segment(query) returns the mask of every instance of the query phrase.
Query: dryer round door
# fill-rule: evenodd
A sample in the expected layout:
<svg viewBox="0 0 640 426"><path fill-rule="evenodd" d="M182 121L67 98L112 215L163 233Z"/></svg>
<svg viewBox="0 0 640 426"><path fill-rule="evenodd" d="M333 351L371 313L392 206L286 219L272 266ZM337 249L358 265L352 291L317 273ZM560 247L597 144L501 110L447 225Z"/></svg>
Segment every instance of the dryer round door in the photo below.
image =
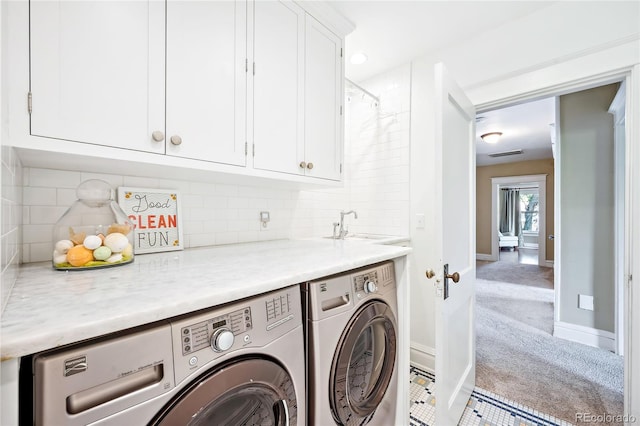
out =
<svg viewBox="0 0 640 426"><path fill-rule="evenodd" d="M219 366L187 387L169 403L151 424L159 426L189 425L194 426L212 425L221 426L256 425L288 426L290 424L296 424L297 412L297 404L294 386L290 376L280 365L267 359L254 358L238 360Z"/></svg>
<svg viewBox="0 0 640 426"><path fill-rule="evenodd" d="M374 300L362 306L351 319L341 336L332 363L329 394L332 413L336 421L342 425L360 425L368 423L384 396L392 377L396 358L396 320L389 306L381 301Z"/></svg>

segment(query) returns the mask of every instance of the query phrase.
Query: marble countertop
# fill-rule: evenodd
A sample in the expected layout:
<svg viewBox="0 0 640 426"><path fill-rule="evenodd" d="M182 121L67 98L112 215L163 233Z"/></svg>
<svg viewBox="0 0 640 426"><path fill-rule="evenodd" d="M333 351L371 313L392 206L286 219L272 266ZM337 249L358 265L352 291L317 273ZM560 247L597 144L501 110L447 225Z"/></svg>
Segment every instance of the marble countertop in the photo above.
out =
<svg viewBox="0 0 640 426"><path fill-rule="evenodd" d="M355 239L285 240L190 249L172 252L138 255L133 263L117 267L84 271L55 271L49 262L28 264L21 267L19 276L2 316L0 334L2 361L13 358L210 307L374 263L403 256L410 252L411 248L368 243Z"/></svg>

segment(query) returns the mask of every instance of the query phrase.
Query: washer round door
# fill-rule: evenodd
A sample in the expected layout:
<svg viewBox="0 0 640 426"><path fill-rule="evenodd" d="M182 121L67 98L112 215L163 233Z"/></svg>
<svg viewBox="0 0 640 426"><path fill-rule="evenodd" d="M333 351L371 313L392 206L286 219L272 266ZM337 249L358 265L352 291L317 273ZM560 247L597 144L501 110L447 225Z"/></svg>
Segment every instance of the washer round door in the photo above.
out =
<svg viewBox="0 0 640 426"><path fill-rule="evenodd" d="M296 425L297 405L294 386L290 376L279 364L267 359L252 358L234 361L220 366L192 383L170 402L150 425L165 426L183 425L198 426L208 425L225 426L254 425L275 426Z"/></svg>
<svg viewBox="0 0 640 426"><path fill-rule="evenodd" d="M362 425L369 422L383 398L391 380L396 360L396 320L389 306L381 301L374 300L362 306L351 319L340 338L334 357L331 370L329 393L331 408L334 419L341 425Z"/></svg>

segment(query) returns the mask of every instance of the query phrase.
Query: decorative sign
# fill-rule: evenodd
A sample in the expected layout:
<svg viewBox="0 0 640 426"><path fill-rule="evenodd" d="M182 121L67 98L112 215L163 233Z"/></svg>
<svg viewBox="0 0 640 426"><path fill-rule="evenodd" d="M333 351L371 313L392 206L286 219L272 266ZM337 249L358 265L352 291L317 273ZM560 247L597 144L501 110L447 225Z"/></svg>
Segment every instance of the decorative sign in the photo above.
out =
<svg viewBox="0 0 640 426"><path fill-rule="evenodd" d="M178 191L172 190L118 187L118 203L128 217L135 225L134 236L134 253L138 254L177 250L183 249L182 236L180 196Z"/></svg>

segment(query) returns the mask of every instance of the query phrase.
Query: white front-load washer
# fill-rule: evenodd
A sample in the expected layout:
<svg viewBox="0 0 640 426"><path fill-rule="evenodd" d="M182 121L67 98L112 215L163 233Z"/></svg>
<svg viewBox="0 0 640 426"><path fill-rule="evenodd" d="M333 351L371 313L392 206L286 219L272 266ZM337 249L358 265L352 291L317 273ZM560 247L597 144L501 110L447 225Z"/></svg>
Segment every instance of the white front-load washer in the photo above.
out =
<svg viewBox="0 0 640 426"><path fill-rule="evenodd" d="M340 425L355 426L366 425L387 426L395 424L398 382L397 363L397 300L394 264L390 261L304 284L303 289L303 298L307 320L305 329L308 364L307 370L309 387L307 404L308 422L310 426Z"/></svg>
<svg viewBox="0 0 640 426"><path fill-rule="evenodd" d="M298 349L304 345L300 286L295 286L154 324L130 332L125 332L31 357L32 372L31 407L21 409L25 416L34 416L20 424L49 425L159 425L168 426L201 425L267 425L284 426L305 424L305 357ZM22 391L29 387L29 379L21 383Z"/></svg>

